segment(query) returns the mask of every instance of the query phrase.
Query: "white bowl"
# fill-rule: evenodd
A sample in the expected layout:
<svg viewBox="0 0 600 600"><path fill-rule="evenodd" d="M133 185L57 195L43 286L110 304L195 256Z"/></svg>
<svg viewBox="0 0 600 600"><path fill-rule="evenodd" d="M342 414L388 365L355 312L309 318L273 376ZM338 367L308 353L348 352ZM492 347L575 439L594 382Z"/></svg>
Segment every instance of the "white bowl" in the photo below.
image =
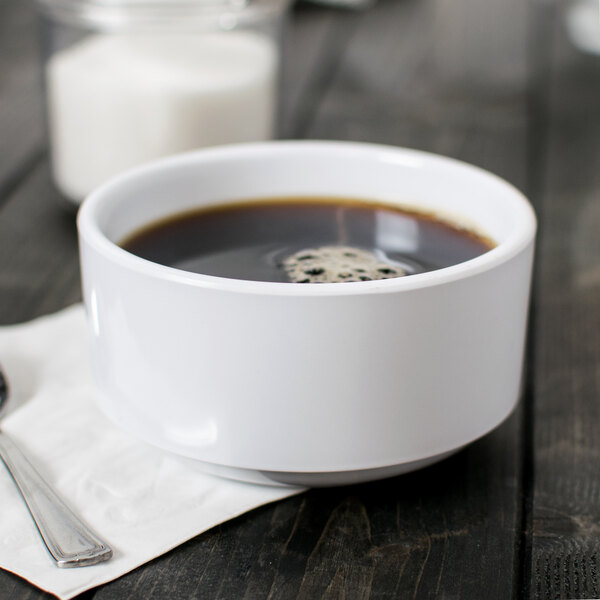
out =
<svg viewBox="0 0 600 600"><path fill-rule="evenodd" d="M92 360L100 407L128 431L164 449L201 461L205 470L244 480L286 484L327 485L363 481L405 472L439 460L493 429L512 412L519 394L536 222L532 209L521 193L498 177L458 161L406 149L355 143L306 141L226 146L168 158L124 174L100 188L85 201L78 218L84 291L92 339ZM162 217L195 207L243 199L305 195L366 198L443 214L474 225L498 242L495 248L476 258L444 269L382 281L314 285L244 281L190 273L149 262L122 250L117 243L135 230Z"/></svg>

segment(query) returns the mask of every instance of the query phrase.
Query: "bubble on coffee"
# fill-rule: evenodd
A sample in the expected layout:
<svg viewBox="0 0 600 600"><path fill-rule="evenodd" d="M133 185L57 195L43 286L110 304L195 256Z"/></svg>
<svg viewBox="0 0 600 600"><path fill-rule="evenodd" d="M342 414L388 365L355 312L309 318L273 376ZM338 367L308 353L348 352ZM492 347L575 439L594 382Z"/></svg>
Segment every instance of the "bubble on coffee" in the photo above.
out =
<svg viewBox="0 0 600 600"><path fill-rule="evenodd" d="M285 271L290 282L299 283L328 283L351 282L380 280L405 276L407 271L398 266L382 260L373 252L368 250L349 246L321 246L321 247L303 249L289 256L283 261L282 266Z"/></svg>

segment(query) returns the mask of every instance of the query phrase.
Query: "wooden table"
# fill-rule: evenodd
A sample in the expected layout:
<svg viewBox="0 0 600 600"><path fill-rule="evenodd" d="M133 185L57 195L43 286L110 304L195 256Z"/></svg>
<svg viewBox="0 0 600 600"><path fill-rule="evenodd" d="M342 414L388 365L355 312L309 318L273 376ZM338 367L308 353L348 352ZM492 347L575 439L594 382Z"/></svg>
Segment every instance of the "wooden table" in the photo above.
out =
<svg viewBox="0 0 600 600"><path fill-rule="evenodd" d="M600 58L579 54L566 39L558 0L380 0L371 10L354 12L302 4L294 10L288 34L285 67L283 137L361 140L419 148L463 159L500 174L525 192L536 206L540 223L524 395L517 411L500 428L448 460L420 472L370 484L313 491L252 512L216 528L127 575L81 597L99 600L165 598L440 598L600 598ZM81 300L74 217L62 210L50 180L44 134L32 1L2 0L0 7L0 325L24 321ZM15 576L0 571L0 599L39 598L43 594Z"/></svg>

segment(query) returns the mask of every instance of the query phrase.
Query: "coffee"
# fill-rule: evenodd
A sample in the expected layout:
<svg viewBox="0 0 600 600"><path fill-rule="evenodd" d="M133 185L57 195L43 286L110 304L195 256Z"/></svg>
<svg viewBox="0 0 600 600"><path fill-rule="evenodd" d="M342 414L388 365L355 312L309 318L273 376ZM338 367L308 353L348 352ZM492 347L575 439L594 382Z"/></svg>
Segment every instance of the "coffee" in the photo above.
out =
<svg viewBox="0 0 600 600"><path fill-rule="evenodd" d="M306 197L258 200L204 208L180 214L153 224L133 234L120 244L124 249L142 258L164 265L207 275L254 281L317 283L386 279L440 269L475 258L494 247L494 243L484 236L432 215L386 204L351 199Z"/></svg>

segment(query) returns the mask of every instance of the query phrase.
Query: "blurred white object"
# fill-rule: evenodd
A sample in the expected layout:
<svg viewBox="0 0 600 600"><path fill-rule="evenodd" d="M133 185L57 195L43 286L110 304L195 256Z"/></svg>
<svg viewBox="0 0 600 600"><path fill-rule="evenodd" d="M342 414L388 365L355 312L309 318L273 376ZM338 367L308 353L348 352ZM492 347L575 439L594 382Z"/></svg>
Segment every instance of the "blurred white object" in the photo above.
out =
<svg viewBox="0 0 600 600"><path fill-rule="evenodd" d="M266 140L275 136L281 21L287 0L251 0L241 3L230 0L207 2L192 0L175 4L163 0L141 3L135 0L110 1L39 0L47 19L46 86L53 177L61 193L73 203L78 203L104 181L125 170L167 155L225 143Z"/></svg>
<svg viewBox="0 0 600 600"><path fill-rule="evenodd" d="M599 0L571 0L566 6L565 22L568 34L571 41L579 50L595 54L600 54L600 4Z"/></svg>
<svg viewBox="0 0 600 600"><path fill-rule="evenodd" d="M82 42L54 55L47 67L47 83L54 177L61 191L70 198L81 199L111 176L141 163L167 155L206 146L239 141L267 140L273 136L277 63L275 49L270 42L254 34L230 32L197 36L133 34L122 35L102 34L85 38Z"/></svg>

